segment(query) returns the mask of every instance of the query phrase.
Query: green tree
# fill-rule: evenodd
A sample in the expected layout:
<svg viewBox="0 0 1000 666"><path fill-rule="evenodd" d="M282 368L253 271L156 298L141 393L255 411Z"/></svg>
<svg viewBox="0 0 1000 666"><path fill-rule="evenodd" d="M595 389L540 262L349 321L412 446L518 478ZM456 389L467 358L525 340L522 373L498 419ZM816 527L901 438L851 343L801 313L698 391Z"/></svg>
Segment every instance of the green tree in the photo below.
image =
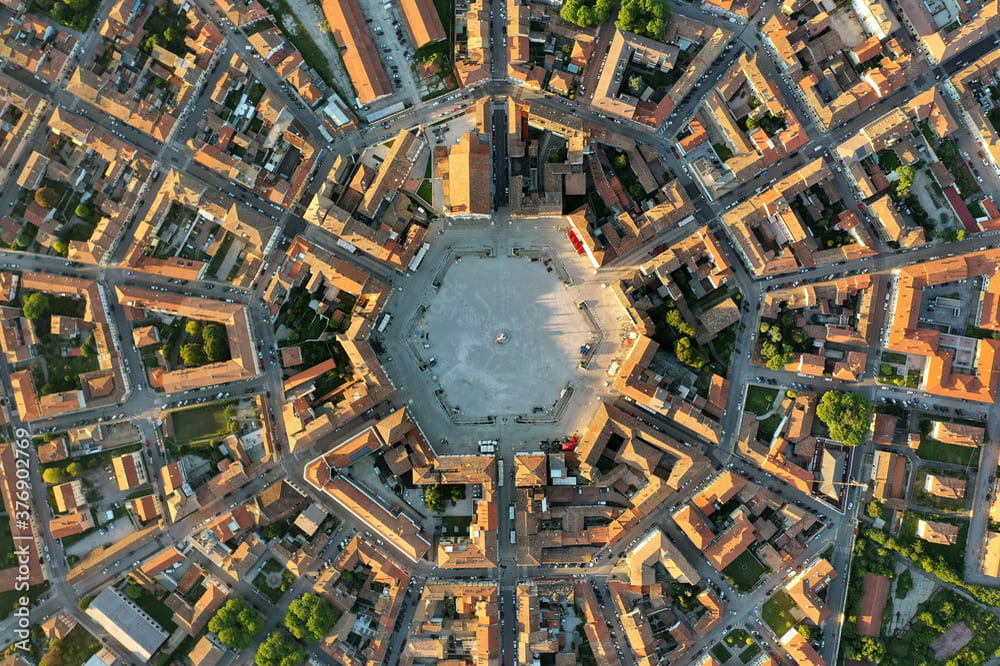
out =
<svg viewBox="0 0 1000 666"><path fill-rule="evenodd" d="M43 470L42 477L44 482L50 484L55 484L62 483L66 478L66 474L61 468L55 467L50 467Z"/></svg>
<svg viewBox="0 0 1000 666"><path fill-rule="evenodd" d="M208 629L217 634L219 639L223 644L238 650L243 650L251 644L263 628L263 616L251 607L241 598L235 598L228 601L220 608L208 623Z"/></svg>
<svg viewBox="0 0 1000 666"><path fill-rule="evenodd" d="M428 509L441 515L444 511L444 498L440 485L434 484L424 486L424 502Z"/></svg>
<svg viewBox="0 0 1000 666"><path fill-rule="evenodd" d="M96 342L95 338L93 334L91 334L80 348L82 356L86 358L90 358L96 351Z"/></svg>
<svg viewBox="0 0 1000 666"><path fill-rule="evenodd" d="M39 666L62 666L66 661L62 645L62 640L55 638L50 641L47 650L39 662Z"/></svg>
<svg viewBox="0 0 1000 666"><path fill-rule="evenodd" d="M772 370L781 370L794 361L796 357L792 354L788 354L780 353L766 360L766 366Z"/></svg>
<svg viewBox="0 0 1000 666"><path fill-rule="evenodd" d="M634 200L638 200L642 198L645 194L642 186L637 183L633 183L633 184L629 186L629 193Z"/></svg>
<svg viewBox="0 0 1000 666"><path fill-rule="evenodd" d="M686 321L678 310L674 309L667 310L666 319L668 325L672 327L679 335L694 336L695 332L694 328Z"/></svg>
<svg viewBox="0 0 1000 666"><path fill-rule="evenodd" d="M211 339L204 342L203 349L207 360L211 362L216 362L228 360L229 356L228 350L228 346L225 341L217 339Z"/></svg>
<svg viewBox="0 0 1000 666"><path fill-rule="evenodd" d="M85 221L89 219L92 211L91 211L90 207L84 204L80 204L75 208L74 212L77 217Z"/></svg>
<svg viewBox="0 0 1000 666"><path fill-rule="evenodd" d="M180 350L180 355L182 360L187 367L197 367L205 364L206 360L202 346L194 343L190 343L182 346Z"/></svg>
<svg viewBox="0 0 1000 666"><path fill-rule="evenodd" d="M143 594L143 589L140 585L133 583L129 583L125 589L125 593L130 599L135 600L139 599Z"/></svg>
<svg viewBox="0 0 1000 666"><path fill-rule="evenodd" d="M675 353L679 361L695 369L700 369L705 365L706 359L694 345L690 337L684 336L675 345Z"/></svg>
<svg viewBox="0 0 1000 666"><path fill-rule="evenodd" d="M254 657L256 666L294 666L301 663L306 658L303 649L287 634L279 630L268 635L258 648Z"/></svg>
<svg viewBox="0 0 1000 666"><path fill-rule="evenodd" d="M77 477L84 469L81 463L77 461L73 461L66 466L66 472L72 477Z"/></svg>
<svg viewBox="0 0 1000 666"><path fill-rule="evenodd" d="M560 10L560 15L563 19L582 27L592 27L603 23L607 20L614 5L614 0L598 0L592 3L587 0L566 0Z"/></svg>
<svg viewBox="0 0 1000 666"><path fill-rule="evenodd" d="M817 407L816 414L828 427L833 438L850 446L857 446L863 443L870 426L871 410L868 400L859 394L837 391L829 391L824 394Z"/></svg>
<svg viewBox="0 0 1000 666"><path fill-rule="evenodd" d="M49 209L54 208L58 203L60 197L58 191L51 187L46 186L35 191L34 196L34 201L40 206Z"/></svg>
<svg viewBox="0 0 1000 666"><path fill-rule="evenodd" d="M68 253L68 245L66 241L61 240L57 240L53 242L53 249L60 255L65 257Z"/></svg>
<svg viewBox="0 0 1000 666"><path fill-rule="evenodd" d="M286 627L294 637L307 642L316 642L325 636L336 621L336 615L330 605L323 598L311 593L306 593L301 597L291 602L285 615L284 622Z"/></svg>
<svg viewBox="0 0 1000 666"><path fill-rule="evenodd" d="M637 97L642 94L645 87L644 79L638 74L629 75L628 82L628 86L633 95Z"/></svg>
<svg viewBox="0 0 1000 666"><path fill-rule="evenodd" d="M202 330L202 327L201 323L195 320L189 320L185 326L185 330L188 335L192 337L198 337Z"/></svg>
<svg viewBox="0 0 1000 666"><path fill-rule="evenodd" d="M225 340L226 336L224 327L216 323L210 323L205 325L202 331L202 336L204 340Z"/></svg>
<svg viewBox="0 0 1000 666"><path fill-rule="evenodd" d="M957 231L956 236L956 240L961 241L965 239L968 235L968 231L966 229L962 228Z"/></svg>
<svg viewBox="0 0 1000 666"><path fill-rule="evenodd" d="M46 294L39 292L32 292L24 297L22 311L24 316L29 319L35 320L44 316L49 311L49 300Z"/></svg>
<svg viewBox="0 0 1000 666"><path fill-rule="evenodd" d="M662 37L666 24L671 12L668 3L655 0L622 0L621 7L615 24L618 29L658 40Z"/></svg>
<svg viewBox="0 0 1000 666"><path fill-rule="evenodd" d="M912 186L916 173L915 167L910 165L905 165L896 170L899 175L896 185L897 194L904 197L908 195Z"/></svg>

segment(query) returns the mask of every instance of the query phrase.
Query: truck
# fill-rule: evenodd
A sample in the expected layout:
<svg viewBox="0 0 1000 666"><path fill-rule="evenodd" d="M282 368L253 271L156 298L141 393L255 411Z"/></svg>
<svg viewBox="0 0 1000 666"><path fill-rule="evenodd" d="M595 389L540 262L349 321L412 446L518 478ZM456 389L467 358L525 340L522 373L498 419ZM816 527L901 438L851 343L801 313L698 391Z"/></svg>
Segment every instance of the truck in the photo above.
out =
<svg viewBox="0 0 1000 666"><path fill-rule="evenodd" d="M516 504L512 503L509 506L509 518L510 520L514 520L515 514L515 505Z"/></svg>
<svg viewBox="0 0 1000 666"><path fill-rule="evenodd" d="M385 331L391 320L391 314L387 313L383 315L383 317L377 329L378 332L381 333Z"/></svg>
<svg viewBox="0 0 1000 666"><path fill-rule="evenodd" d="M510 533L510 542L511 544L515 544L516 540L516 530L511 530Z"/></svg>

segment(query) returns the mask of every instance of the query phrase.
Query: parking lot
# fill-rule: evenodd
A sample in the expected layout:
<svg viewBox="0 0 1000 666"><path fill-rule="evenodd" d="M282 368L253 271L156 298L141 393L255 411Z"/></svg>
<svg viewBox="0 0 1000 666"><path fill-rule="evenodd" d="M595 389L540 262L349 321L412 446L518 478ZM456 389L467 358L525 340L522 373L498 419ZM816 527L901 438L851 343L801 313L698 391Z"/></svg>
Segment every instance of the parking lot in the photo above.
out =
<svg viewBox="0 0 1000 666"><path fill-rule="evenodd" d="M360 5L370 31L372 39L378 51L387 75L393 87L393 94L387 98L368 105L371 110L401 103L418 103L421 97L414 74L410 67L412 61L413 49L411 37L396 3L385 3L381 0L360 0Z"/></svg>

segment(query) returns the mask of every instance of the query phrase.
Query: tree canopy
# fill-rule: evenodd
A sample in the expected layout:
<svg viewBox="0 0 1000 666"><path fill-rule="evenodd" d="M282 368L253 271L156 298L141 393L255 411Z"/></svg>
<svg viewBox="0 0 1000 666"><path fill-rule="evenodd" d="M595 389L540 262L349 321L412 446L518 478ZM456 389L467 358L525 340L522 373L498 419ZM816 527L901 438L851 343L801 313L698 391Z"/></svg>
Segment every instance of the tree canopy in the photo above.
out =
<svg viewBox="0 0 1000 666"><path fill-rule="evenodd" d="M837 391L828 391L823 396L816 409L817 416L826 424L830 431L831 437L850 446L857 446L863 443L869 428L872 413L869 402L865 397L852 393Z"/></svg>
<svg viewBox="0 0 1000 666"><path fill-rule="evenodd" d="M61 469L56 467L45 468L42 474L43 482L51 484L55 484L60 483L65 480L66 476L65 472Z"/></svg>
<svg viewBox="0 0 1000 666"><path fill-rule="evenodd" d="M202 330L202 326L201 323L195 320L189 320L185 325L185 330L187 334L193 337L199 336Z"/></svg>
<svg viewBox="0 0 1000 666"><path fill-rule="evenodd" d="M235 598L228 601L220 608L208 623L208 629L217 634L220 641L227 646L240 650L247 648L253 641L263 628L263 616L251 607L241 598Z"/></svg>
<svg viewBox="0 0 1000 666"><path fill-rule="evenodd" d="M428 509L440 514L444 512L444 503L445 499L440 485L433 484L424 486L424 502Z"/></svg>
<svg viewBox="0 0 1000 666"><path fill-rule="evenodd" d="M284 622L291 634L297 638L309 642L316 642L325 636L336 621L336 615L328 603L320 597L311 593L306 593L301 597L291 602L285 615Z"/></svg>
<svg viewBox="0 0 1000 666"><path fill-rule="evenodd" d="M671 12L667 3L656 0L622 0L621 8L615 24L618 29L658 40L662 37Z"/></svg>
<svg viewBox="0 0 1000 666"><path fill-rule="evenodd" d="M180 355L182 360L187 367L197 367L206 363L206 356L201 345L194 343L190 343L182 346L180 350Z"/></svg>
<svg viewBox="0 0 1000 666"><path fill-rule="evenodd" d="M258 648L255 657L255 663L259 666L294 666L301 663L306 658L303 649L286 633L279 630L268 635Z"/></svg>
<svg viewBox="0 0 1000 666"><path fill-rule="evenodd" d="M666 323L680 335L693 336L695 335L695 330L683 317L678 309L668 309L666 316Z"/></svg>
<svg viewBox="0 0 1000 666"><path fill-rule="evenodd" d="M706 359L704 356L692 342L692 338L685 336L676 342L675 347L675 354L679 361L693 368L698 369L702 368L706 363Z"/></svg>
<svg viewBox="0 0 1000 666"><path fill-rule="evenodd" d="M206 340L225 340L226 336L224 327L216 323L210 323L205 325L202 331L202 337Z"/></svg>
<svg viewBox="0 0 1000 666"><path fill-rule="evenodd" d="M34 196L34 201L40 206L50 209L55 207L58 203L60 198L59 194L54 188L45 186L35 191Z"/></svg>
<svg viewBox="0 0 1000 666"><path fill-rule="evenodd" d="M44 316L49 311L49 300L46 294L39 292L34 292L24 296L22 312L24 316L29 319L38 319Z"/></svg>
<svg viewBox="0 0 1000 666"><path fill-rule="evenodd" d="M229 356L228 346L224 340L214 338L205 340L203 347L203 351L209 362L215 362L227 360Z"/></svg>
<svg viewBox="0 0 1000 666"><path fill-rule="evenodd" d="M611 0L597 0L592 3L585 0L565 0L560 10L560 16L565 20L582 27L592 27L604 23L608 18L615 3Z"/></svg>

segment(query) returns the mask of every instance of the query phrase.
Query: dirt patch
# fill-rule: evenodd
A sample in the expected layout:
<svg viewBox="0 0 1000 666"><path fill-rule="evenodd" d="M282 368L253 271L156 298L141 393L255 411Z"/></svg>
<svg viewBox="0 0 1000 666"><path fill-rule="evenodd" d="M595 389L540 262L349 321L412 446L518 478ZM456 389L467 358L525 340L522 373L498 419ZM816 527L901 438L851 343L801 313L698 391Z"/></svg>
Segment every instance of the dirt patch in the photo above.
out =
<svg viewBox="0 0 1000 666"><path fill-rule="evenodd" d="M940 637L930 645L935 655L935 659L942 662L954 655L966 645L972 638L972 632L963 621L953 625Z"/></svg>

